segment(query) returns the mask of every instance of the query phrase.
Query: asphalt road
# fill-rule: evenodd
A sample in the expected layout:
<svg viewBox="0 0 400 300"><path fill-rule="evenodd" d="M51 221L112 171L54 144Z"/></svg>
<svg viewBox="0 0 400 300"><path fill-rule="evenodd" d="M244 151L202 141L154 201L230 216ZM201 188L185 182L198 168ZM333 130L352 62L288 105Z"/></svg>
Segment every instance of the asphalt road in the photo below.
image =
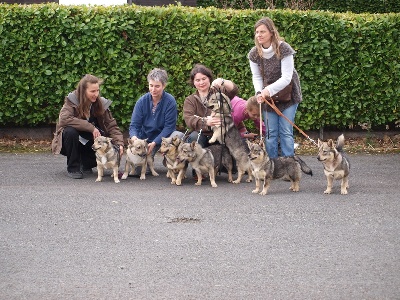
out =
<svg viewBox="0 0 400 300"><path fill-rule="evenodd" d="M400 155L349 155L352 163L349 195L340 195L339 182L335 182L333 195L324 195L326 182L321 165L314 156L303 156L304 161L313 169L314 177L303 175L299 193L289 192L289 182L279 180L273 181L268 196L252 194L255 183L229 184L224 173L217 178L218 188L212 188L207 180L201 187L194 186L193 178L187 178L180 187L170 185L160 157L156 156L156 170L160 172L160 177L148 176L145 181L130 177L117 185L108 176L100 183L95 182L96 173L78 181L66 177L66 157L47 154L0 154L0 299L265 299L400 299Z"/></svg>

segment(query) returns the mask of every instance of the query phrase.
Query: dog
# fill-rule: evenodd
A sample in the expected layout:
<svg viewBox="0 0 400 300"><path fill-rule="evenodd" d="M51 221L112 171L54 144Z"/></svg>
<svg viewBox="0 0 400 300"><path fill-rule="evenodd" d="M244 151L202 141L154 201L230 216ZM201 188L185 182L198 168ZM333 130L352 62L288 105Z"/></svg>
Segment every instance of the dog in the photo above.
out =
<svg viewBox="0 0 400 300"><path fill-rule="evenodd" d="M300 189L299 185L302 173L302 172L312 176L312 170L298 156L286 157L279 157L270 159L267 153L263 142L257 143L248 141L248 146L250 151L249 156L252 167L252 171L256 181L256 187L251 193L258 193L261 195L266 195L267 193L272 179L288 178L291 183L290 189L294 192L298 192ZM263 180L263 188L260 193L261 180Z"/></svg>
<svg viewBox="0 0 400 300"><path fill-rule="evenodd" d="M211 126L213 133L212 137L208 140L210 144L215 143L217 140L221 145L225 141L223 140L227 129L223 121L224 117L231 114L231 107L230 100L225 94L218 92L214 92L210 97L207 102L207 107L211 109L211 117L219 117L222 121L221 125L217 126Z"/></svg>
<svg viewBox="0 0 400 300"><path fill-rule="evenodd" d="M233 182L233 160L228 148L224 145L216 144L212 144L207 147L207 149L209 149L213 155L214 159L214 164L215 174L217 174L219 170L220 172L221 167L225 167L226 170L228 174L228 182Z"/></svg>
<svg viewBox="0 0 400 300"><path fill-rule="evenodd" d="M317 158L323 164L324 168L324 173L327 179L327 187L324 193L329 195L332 191L333 179L341 179L341 194L345 195L349 193L347 190L349 186L348 178L350 170L350 163L343 149L345 139L343 134L338 137L336 144L334 146L334 141L331 139L326 142L322 142L322 141L318 139L318 143L319 151Z"/></svg>
<svg viewBox="0 0 400 300"><path fill-rule="evenodd" d="M247 145L240 135L239 131L234 124L233 118L229 115L224 117L225 125L227 129L225 136L225 144L236 163L238 174L237 179L232 182L236 184L241 182L243 176L247 171L248 177L245 182L252 182L252 173L250 161L248 154L249 154L249 149Z"/></svg>
<svg viewBox="0 0 400 300"><path fill-rule="evenodd" d="M231 113L230 99L225 94L218 92L214 92L208 100L207 105L212 111L212 114L220 114L222 123L220 127L213 129L213 136L209 141L210 144L212 141L217 140L222 144L226 145L232 157L235 159L238 171L238 175L237 179L231 182L236 184L240 183L243 176L247 171L248 177L246 182L252 182L252 175L250 161L248 155L248 148L235 125ZM213 139L214 135L216 139Z"/></svg>
<svg viewBox="0 0 400 300"><path fill-rule="evenodd" d="M118 145L112 145L112 139L108 137L98 136L94 141L92 148L95 152L97 165L98 174L96 182L101 182L104 174L104 169L109 169L109 168L113 170L112 176L115 183L119 183L118 174L119 167L120 163L120 154Z"/></svg>
<svg viewBox="0 0 400 300"><path fill-rule="evenodd" d="M200 144L195 141L189 143L182 143L179 147L177 159L179 163L188 162L195 171L197 175L197 182L194 184L200 186L202 182L202 173L208 173L210 181L212 187L217 187L215 180L214 156L209 148L203 148Z"/></svg>
<svg viewBox="0 0 400 300"><path fill-rule="evenodd" d="M129 175L135 175L135 167L141 166L140 180L145 180L146 178L147 164L153 176L160 176L154 169L154 160L151 154L152 153L148 154L148 146L147 139L140 139L136 137L133 137L128 140L128 147L126 153L127 155L125 165L125 169L123 174L121 178L125 180ZM131 172L128 171L131 166Z"/></svg>
<svg viewBox="0 0 400 300"><path fill-rule="evenodd" d="M167 173L167 177L171 179L171 184L181 185L182 181L185 176L188 165L188 162L184 161L185 162L178 162L177 158L178 154L178 151L180 144L185 142L177 136L173 137L167 137L169 138L162 137L161 145L159 151L163 157L163 165L168 169Z"/></svg>

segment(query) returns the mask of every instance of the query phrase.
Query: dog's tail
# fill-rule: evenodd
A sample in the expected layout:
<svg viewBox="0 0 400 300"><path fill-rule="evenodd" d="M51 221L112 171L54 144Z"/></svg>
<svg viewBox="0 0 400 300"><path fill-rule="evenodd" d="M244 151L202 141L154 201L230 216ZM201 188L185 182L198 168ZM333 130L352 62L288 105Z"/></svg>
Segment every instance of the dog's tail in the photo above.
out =
<svg viewBox="0 0 400 300"><path fill-rule="evenodd" d="M295 156L294 157L294 158L300 165L302 171L306 174L312 176L313 174L311 169L304 161L299 158L301 157Z"/></svg>
<svg viewBox="0 0 400 300"><path fill-rule="evenodd" d="M336 147L335 147L337 151L342 152L343 152L344 142L345 141L344 136L342 133L338 138L336 143Z"/></svg>

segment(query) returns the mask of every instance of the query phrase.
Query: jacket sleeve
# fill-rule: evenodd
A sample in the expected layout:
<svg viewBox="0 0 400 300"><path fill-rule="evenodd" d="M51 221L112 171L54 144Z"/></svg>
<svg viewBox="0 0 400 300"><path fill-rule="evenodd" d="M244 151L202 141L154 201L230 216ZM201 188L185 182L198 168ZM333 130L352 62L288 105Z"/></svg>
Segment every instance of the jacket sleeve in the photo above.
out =
<svg viewBox="0 0 400 300"><path fill-rule="evenodd" d="M204 116L204 112L198 112L197 110L198 106L196 104L197 100L194 95L190 95L185 99L183 107L183 115L186 126L193 130L199 131L201 129L208 131L208 126L204 123L202 118L204 117L208 114L207 112Z"/></svg>
<svg viewBox="0 0 400 300"><path fill-rule="evenodd" d="M87 120L83 119L77 117L78 113L77 112L77 107L74 105L66 98L63 106L60 111L59 118L59 126L61 127L65 127L69 126L74 128L80 131L93 132L94 128L95 129L94 125L90 124Z"/></svg>
<svg viewBox="0 0 400 300"><path fill-rule="evenodd" d="M105 128L107 132L112 139L114 143L115 144L124 146L123 135L116 121L113 117L111 112L108 108L104 113L104 122Z"/></svg>

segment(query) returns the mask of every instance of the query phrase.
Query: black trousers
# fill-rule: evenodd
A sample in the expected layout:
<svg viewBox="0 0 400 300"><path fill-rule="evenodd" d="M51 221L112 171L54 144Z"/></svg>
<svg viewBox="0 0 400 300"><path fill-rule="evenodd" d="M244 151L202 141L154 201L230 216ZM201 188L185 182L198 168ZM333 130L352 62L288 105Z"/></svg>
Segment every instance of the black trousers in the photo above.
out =
<svg viewBox="0 0 400 300"><path fill-rule="evenodd" d="M62 140L62 145L61 154L67 156L67 172L79 172L81 168L85 169L89 169L97 166L95 152L91 147L93 144L93 137L92 133L88 132L81 132L76 129L72 127L66 127L63 132ZM88 141L84 146L79 140L79 135L88 140Z"/></svg>

